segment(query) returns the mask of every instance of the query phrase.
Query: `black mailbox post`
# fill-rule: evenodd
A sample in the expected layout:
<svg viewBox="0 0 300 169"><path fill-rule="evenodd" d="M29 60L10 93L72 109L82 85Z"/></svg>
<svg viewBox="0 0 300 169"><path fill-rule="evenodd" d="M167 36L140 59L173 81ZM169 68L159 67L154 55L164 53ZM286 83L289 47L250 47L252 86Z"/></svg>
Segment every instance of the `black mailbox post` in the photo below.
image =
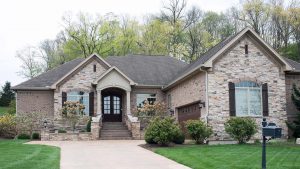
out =
<svg viewBox="0 0 300 169"><path fill-rule="evenodd" d="M263 125L262 130L263 141L262 148L262 169L266 169L266 145L267 137L276 138L281 138L282 134L282 128L278 127L277 127L275 123L267 123L265 118L263 118L262 127Z"/></svg>

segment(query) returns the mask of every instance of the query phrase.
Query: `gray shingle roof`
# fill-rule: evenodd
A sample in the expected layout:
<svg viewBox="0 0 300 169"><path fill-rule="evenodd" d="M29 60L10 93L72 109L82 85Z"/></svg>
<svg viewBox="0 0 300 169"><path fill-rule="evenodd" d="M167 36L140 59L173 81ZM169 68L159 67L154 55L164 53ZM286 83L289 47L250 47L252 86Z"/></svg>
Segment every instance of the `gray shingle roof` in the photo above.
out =
<svg viewBox="0 0 300 169"><path fill-rule="evenodd" d="M126 56L112 56L105 59L109 64L118 68L132 80L140 85L165 85L179 73L179 71L183 69L187 64L172 57L166 56L155 56L135 55L130 55Z"/></svg>
<svg viewBox="0 0 300 169"><path fill-rule="evenodd" d="M230 36L213 47L211 48L205 53L196 60L193 62L187 65L185 68L181 70L179 74L174 77L169 83L185 74L194 69L200 65L205 63L207 61L219 51L225 46L240 33L237 33L237 34Z"/></svg>
<svg viewBox="0 0 300 169"><path fill-rule="evenodd" d="M65 63L65 64L59 66L38 76L33 78L18 85L13 87L13 89L26 89L30 88L35 89L45 89L49 88L49 87L60 79L84 60L83 58L80 58L73 60Z"/></svg>
<svg viewBox="0 0 300 169"><path fill-rule="evenodd" d="M292 60L285 57L283 57L288 63L288 64L294 68L294 71L300 71L300 63Z"/></svg>

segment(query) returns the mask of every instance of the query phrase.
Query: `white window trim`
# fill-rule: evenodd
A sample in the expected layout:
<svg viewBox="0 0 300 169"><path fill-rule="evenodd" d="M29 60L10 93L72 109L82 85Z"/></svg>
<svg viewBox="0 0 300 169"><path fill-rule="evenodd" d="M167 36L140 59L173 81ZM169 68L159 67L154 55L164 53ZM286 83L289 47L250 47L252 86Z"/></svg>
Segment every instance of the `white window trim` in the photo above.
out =
<svg viewBox="0 0 300 169"><path fill-rule="evenodd" d="M237 112L236 115L238 117L262 117L263 115L263 107L262 92L262 86L258 87L235 87L235 91L237 89L247 89L247 104L248 114L246 115L237 115ZM250 114L249 103L250 105L249 99L250 101L249 97L250 89L255 89L260 91L260 95L261 99L260 98L261 106L261 110L260 115L254 115ZM236 101L235 99L235 103L236 105Z"/></svg>

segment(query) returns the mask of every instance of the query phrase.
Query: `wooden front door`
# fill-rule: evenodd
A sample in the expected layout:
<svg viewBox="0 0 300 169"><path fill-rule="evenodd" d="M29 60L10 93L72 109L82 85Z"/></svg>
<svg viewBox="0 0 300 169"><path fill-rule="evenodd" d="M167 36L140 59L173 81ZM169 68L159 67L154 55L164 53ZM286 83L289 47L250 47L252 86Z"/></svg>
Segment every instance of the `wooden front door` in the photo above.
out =
<svg viewBox="0 0 300 169"><path fill-rule="evenodd" d="M122 99L121 95L112 94L110 95L104 95L102 98L103 107L102 105L103 118L103 121L106 122L122 122Z"/></svg>

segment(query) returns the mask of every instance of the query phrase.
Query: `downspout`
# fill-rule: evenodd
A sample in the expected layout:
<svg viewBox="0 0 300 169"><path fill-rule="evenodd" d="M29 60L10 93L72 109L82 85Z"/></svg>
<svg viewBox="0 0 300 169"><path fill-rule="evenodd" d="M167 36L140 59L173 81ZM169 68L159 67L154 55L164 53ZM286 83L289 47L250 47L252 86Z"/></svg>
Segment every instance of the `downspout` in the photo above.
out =
<svg viewBox="0 0 300 169"><path fill-rule="evenodd" d="M200 71L205 72L205 96L206 102L205 100L206 115L205 120L206 118L206 123L208 126L208 122L209 108L209 104L208 89L208 74L207 70L202 70L204 69L200 68Z"/></svg>

